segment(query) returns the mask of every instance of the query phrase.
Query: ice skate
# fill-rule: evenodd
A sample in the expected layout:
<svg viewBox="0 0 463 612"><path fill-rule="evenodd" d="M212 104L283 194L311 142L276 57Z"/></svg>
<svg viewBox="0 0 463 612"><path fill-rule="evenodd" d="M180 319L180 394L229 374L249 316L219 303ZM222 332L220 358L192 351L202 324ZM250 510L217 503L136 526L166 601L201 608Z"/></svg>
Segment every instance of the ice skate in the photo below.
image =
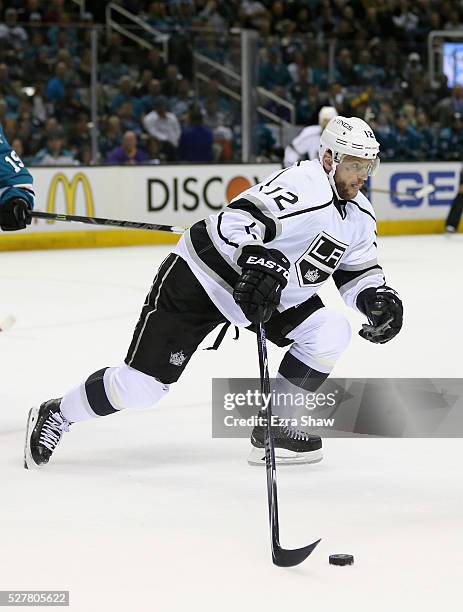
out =
<svg viewBox="0 0 463 612"><path fill-rule="evenodd" d="M309 434L299 429L293 428L286 426L278 426L272 428L275 448L275 456L276 464L295 464L316 463L322 460L323 456L322 449L322 442L319 436ZM265 426L257 425L253 430L251 437L252 450L248 458L249 465L265 465Z"/></svg>
<svg viewBox="0 0 463 612"><path fill-rule="evenodd" d="M24 457L24 468L29 469L40 467L48 463L64 432L69 430L70 423L63 417L60 411L61 398L59 399L52 399L45 402L39 407L34 407L29 411L26 434Z"/></svg>

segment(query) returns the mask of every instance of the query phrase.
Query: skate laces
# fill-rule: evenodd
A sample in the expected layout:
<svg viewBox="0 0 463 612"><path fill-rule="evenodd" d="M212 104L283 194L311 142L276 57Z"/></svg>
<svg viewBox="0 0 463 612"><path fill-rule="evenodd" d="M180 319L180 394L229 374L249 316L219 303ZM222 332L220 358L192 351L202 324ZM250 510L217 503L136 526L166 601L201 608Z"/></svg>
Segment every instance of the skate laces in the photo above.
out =
<svg viewBox="0 0 463 612"><path fill-rule="evenodd" d="M39 443L41 444L51 451L53 451L61 439L63 433L69 431L69 424L59 411L50 414L44 424L40 434Z"/></svg>
<svg viewBox="0 0 463 612"><path fill-rule="evenodd" d="M290 438L294 440L301 441L309 441L310 439L310 435L303 431L299 429L293 428L286 425L281 428L284 434Z"/></svg>

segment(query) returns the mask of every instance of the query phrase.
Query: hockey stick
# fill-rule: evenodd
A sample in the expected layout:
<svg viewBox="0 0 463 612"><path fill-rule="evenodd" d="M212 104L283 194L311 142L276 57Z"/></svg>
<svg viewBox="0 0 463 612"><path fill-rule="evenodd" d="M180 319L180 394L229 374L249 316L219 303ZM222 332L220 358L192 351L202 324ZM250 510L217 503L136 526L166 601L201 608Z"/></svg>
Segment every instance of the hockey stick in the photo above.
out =
<svg viewBox="0 0 463 612"><path fill-rule="evenodd" d="M433 185L426 185L414 192L396 192L384 189L375 188L371 188L370 191L372 192L388 194L393 196L406 197L413 197L417 199L421 198L434 192L437 188Z"/></svg>
<svg viewBox="0 0 463 612"><path fill-rule="evenodd" d="M307 558L318 544L320 539L310 545L297 549L283 549L279 542L279 527L276 473L275 452L272 428L271 429L272 415L271 405L269 401L266 410L266 422L265 451L267 486L269 515L272 551L272 559L274 564L281 567L291 567L299 564ZM268 367L268 362L265 331L264 324L260 323L258 327L257 339L260 371L261 389L263 397L270 398L270 381Z"/></svg>
<svg viewBox="0 0 463 612"><path fill-rule="evenodd" d="M69 215L65 214L50 213L38 211L31 211L30 214L32 218L51 220L55 221L76 222L93 225L111 226L136 229L162 231L179 234L183 234L186 230L186 228L182 227L141 222L136 222L84 216Z"/></svg>

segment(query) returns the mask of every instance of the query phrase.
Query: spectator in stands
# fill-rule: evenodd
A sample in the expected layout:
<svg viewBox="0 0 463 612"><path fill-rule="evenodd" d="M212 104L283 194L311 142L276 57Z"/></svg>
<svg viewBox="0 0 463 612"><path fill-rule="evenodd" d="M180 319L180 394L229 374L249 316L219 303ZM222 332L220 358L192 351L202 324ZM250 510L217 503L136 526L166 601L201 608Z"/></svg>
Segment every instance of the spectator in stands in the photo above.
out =
<svg viewBox="0 0 463 612"><path fill-rule="evenodd" d="M67 130L67 139L69 147L80 157L85 148L91 148L91 133L89 128L90 122L90 118L88 112L80 111Z"/></svg>
<svg viewBox="0 0 463 612"><path fill-rule="evenodd" d="M92 65L91 50L88 48L84 48L80 55L77 65L78 84L88 88L91 78Z"/></svg>
<svg viewBox="0 0 463 612"><path fill-rule="evenodd" d="M418 78L422 77L424 73L424 68L421 63L421 59L419 54L415 52L409 54L407 61L404 66L402 74L403 77L407 82L412 83Z"/></svg>
<svg viewBox="0 0 463 612"><path fill-rule="evenodd" d="M222 64L224 63L225 56L227 55L227 49L224 49L220 43L216 32L211 31L204 34L199 42L198 51L209 59L217 63Z"/></svg>
<svg viewBox="0 0 463 612"><path fill-rule="evenodd" d="M177 117L181 122L186 119L188 114L189 110L193 103L193 96L190 90L190 84L188 80L184 78L179 83L177 96L174 96L170 101L170 106L171 110Z"/></svg>
<svg viewBox="0 0 463 612"><path fill-rule="evenodd" d="M104 63L101 69L101 80L103 84L115 86L120 83L121 77L128 75L129 71L128 65L122 62L120 52L115 50L111 53L109 61Z"/></svg>
<svg viewBox="0 0 463 612"><path fill-rule="evenodd" d="M277 86L289 87L291 83L291 77L287 67L282 61L281 53L273 49L268 52L268 59L264 59L260 66L259 75L259 84L263 87L270 90Z"/></svg>
<svg viewBox="0 0 463 612"><path fill-rule="evenodd" d="M393 131L393 158L398 161L403 160L418 159L420 151L420 139L416 130L407 120L402 114L395 120L395 128Z"/></svg>
<svg viewBox="0 0 463 612"><path fill-rule="evenodd" d="M296 123L300 125L311 125L318 122L318 112L321 106L323 106L325 101L323 97L320 93L318 85L313 84L307 87L305 96L301 98L296 107Z"/></svg>
<svg viewBox="0 0 463 612"><path fill-rule="evenodd" d="M144 63L142 65L142 70L150 69L152 73L153 78L161 80L165 78L166 74L166 64L162 58L160 50L155 47L150 49Z"/></svg>
<svg viewBox="0 0 463 612"><path fill-rule="evenodd" d="M450 126L456 112L463 116L463 86L459 85L455 85L452 90L450 95L439 101L435 110L435 116L440 124L443 126Z"/></svg>
<svg viewBox="0 0 463 612"><path fill-rule="evenodd" d="M431 159L435 159L437 151L437 144L435 131L430 126L430 120L428 115L424 109L419 109L416 114L416 128L421 142L419 158L423 160Z"/></svg>
<svg viewBox="0 0 463 612"><path fill-rule="evenodd" d="M11 141L11 145L13 149L24 162L25 160L25 151L23 143L21 139L17 137Z"/></svg>
<svg viewBox="0 0 463 612"><path fill-rule="evenodd" d="M17 12L15 8L6 8L4 15L4 23L0 23L0 41L4 46L4 53L8 56L13 57L13 54L17 54L22 52L28 40L28 35L23 27L17 24Z"/></svg>
<svg viewBox="0 0 463 612"><path fill-rule="evenodd" d="M134 95L134 84L130 76L122 76L119 83L119 93L111 100L110 109L111 113L115 113L123 103L128 102L132 105L134 116L138 119L142 111L142 107L141 100Z"/></svg>
<svg viewBox="0 0 463 612"><path fill-rule="evenodd" d="M30 22L35 23L43 21L43 10L41 6L41 0L27 0L27 7L23 8L18 11L18 17L21 22Z"/></svg>
<svg viewBox="0 0 463 612"><path fill-rule="evenodd" d="M240 7L239 12L240 20L243 27L259 28L260 19L265 17L267 14L267 10L263 3L258 0L242 0L239 4Z"/></svg>
<svg viewBox="0 0 463 612"><path fill-rule="evenodd" d="M329 75L329 61L328 54L320 50L316 55L315 61L313 69L313 83L319 86L322 91L328 89Z"/></svg>
<svg viewBox="0 0 463 612"><path fill-rule="evenodd" d="M401 0L398 6L394 9L393 14L392 21L395 27L396 37L400 40L407 42L413 41L416 36L419 18L412 9L408 1L409 0Z"/></svg>
<svg viewBox="0 0 463 612"><path fill-rule="evenodd" d="M143 125L148 134L158 140L160 145L160 150L167 161L175 161L177 157L177 149L181 131L179 121L173 113L167 111L167 100L163 95L157 98L153 110L144 117L143 121Z"/></svg>
<svg viewBox="0 0 463 612"><path fill-rule="evenodd" d="M374 65L371 60L371 53L367 50L363 50L360 54L358 63L354 64L355 83L362 85L372 84L378 86L384 82L385 74L382 67Z"/></svg>
<svg viewBox="0 0 463 612"><path fill-rule="evenodd" d="M438 147L439 159L451 161L460 161L462 156L463 144L463 115L459 113L455 113L449 126L445 126L441 128L438 134Z"/></svg>
<svg viewBox="0 0 463 612"><path fill-rule="evenodd" d="M161 82L157 79L152 79L148 86L148 93L141 98L142 113L147 113L154 108L155 103L158 97L161 96L162 91L161 86Z"/></svg>
<svg viewBox="0 0 463 612"><path fill-rule="evenodd" d="M183 128L179 144L179 159L188 162L213 162L213 143L214 139L212 129L203 123L203 119L200 107L194 106L189 110L188 121L188 126Z"/></svg>
<svg viewBox="0 0 463 612"><path fill-rule="evenodd" d="M163 31L167 31L173 25L173 21L167 13L165 2L156 1L150 3L148 8L148 12L146 18L147 23L152 27L159 30Z"/></svg>
<svg viewBox="0 0 463 612"><path fill-rule="evenodd" d="M140 77L138 81L135 85L134 94L137 98L141 99L149 93L149 84L153 78L153 74L151 69L146 68L142 69Z"/></svg>
<svg viewBox="0 0 463 612"><path fill-rule="evenodd" d="M219 11L218 4L216 0L208 0L205 4L204 8L200 11L198 17L202 22L202 24L211 28L216 31L223 29L227 26L226 22L224 18Z"/></svg>
<svg viewBox="0 0 463 612"><path fill-rule="evenodd" d="M212 106L216 106L217 110L221 115L223 124L228 125L232 124L232 116L233 110L232 105L226 97L221 94L219 81L217 79L211 78L205 87L205 94L201 99L201 104L204 110L209 106L209 103L213 103Z"/></svg>
<svg viewBox="0 0 463 612"><path fill-rule="evenodd" d="M122 145L113 149L107 156L107 162L114 164L129 164L131 165L146 162L150 159L148 153L137 145L137 135L132 131L126 131L123 136Z"/></svg>
<svg viewBox="0 0 463 612"><path fill-rule="evenodd" d="M448 20L444 24L444 30L454 30L458 31L463 29L462 14L457 10L452 10L449 15Z"/></svg>
<svg viewBox="0 0 463 612"><path fill-rule="evenodd" d="M63 101L65 96L65 88L68 83L67 76L67 70L65 62L60 62L56 65L55 72L55 76L49 79L46 86L46 95L47 99L53 103L58 103Z"/></svg>
<svg viewBox="0 0 463 612"><path fill-rule="evenodd" d="M351 52L347 47L343 47L339 52L336 62L336 69L338 76L339 82L344 86L350 86L356 82L356 74L354 69L354 65Z"/></svg>
<svg viewBox="0 0 463 612"><path fill-rule="evenodd" d="M10 97L17 99L18 93L10 77L9 69L6 63L2 62L0 65L0 96L7 98ZM8 103L11 104L11 102Z"/></svg>
<svg viewBox="0 0 463 612"><path fill-rule="evenodd" d="M58 132L49 136L46 147L39 151L33 160L33 165L49 165L53 166L72 165L76 165L77 163L74 154L70 151L64 148L64 139Z"/></svg>
<svg viewBox="0 0 463 612"><path fill-rule="evenodd" d="M313 71L309 66L305 65L301 65L297 67L296 79L294 83L289 90L291 97L296 104L298 104L302 97L306 95L308 85L313 83Z"/></svg>
<svg viewBox="0 0 463 612"><path fill-rule="evenodd" d="M69 84L65 86L63 101L55 103L54 108L56 115L63 124L67 127L74 122L77 121L80 115L85 109L85 107L81 100L79 89Z"/></svg>
<svg viewBox="0 0 463 612"><path fill-rule="evenodd" d="M119 117L121 123L121 127L123 132L128 131L133 131L140 135L141 131L141 124L134 115L133 106L131 102L127 101L121 104L117 112L117 116Z"/></svg>
<svg viewBox="0 0 463 612"><path fill-rule="evenodd" d="M3 130L6 137L9 142L12 142L16 136L17 132L17 119L14 117L9 117L5 119L3 126Z"/></svg>
<svg viewBox="0 0 463 612"><path fill-rule="evenodd" d="M99 145L100 153L103 159L106 159L109 152L121 144L123 132L121 128L121 122L119 117L115 115L108 117L102 126L102 134L100 138Z"/></svg>
<svg viewBox="0 0 463 612"><path fill-rule="evenodd" d="M36 80L35 84L35 88L31 88L32 98L31 96L32 107L31 114L32 112L32 117L36 124L43 125L51 109L49 109L49 104L45 97L45 83L40 80Z"/></svg>
<svg viewBox="0 0 463 612"><path fill-rule="evenodd" d="M167 66L166 73L166 78L162 82L162 93L169 98L178 95L179 82L184 78L179 72L178 68L175 64L171 64Z"/></svg>
<svg viewBox="0 0 463 612"><path fill-rule="evenodd" d="M309 82L312 82L312 74L308 67L308 59L302 49L298 48L292 54L291 62L288 65L288 71L291 77L293 84L304 82L304 79L301 79L301 72L304 73L306 79L304 84L309 84Z"/></svg>

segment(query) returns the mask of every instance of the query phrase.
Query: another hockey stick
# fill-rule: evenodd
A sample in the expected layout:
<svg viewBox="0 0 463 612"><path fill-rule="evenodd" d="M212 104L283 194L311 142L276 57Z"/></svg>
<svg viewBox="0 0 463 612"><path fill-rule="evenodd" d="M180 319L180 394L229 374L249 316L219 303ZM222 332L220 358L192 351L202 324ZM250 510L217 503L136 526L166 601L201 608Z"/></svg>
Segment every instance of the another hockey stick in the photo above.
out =
<svg viewBox="0 0 463 612"><path fill-rule="evenodd" d="M32 218L51 220L55 221L78 222L86 224L108 226L147 230L161 231L179 234L183 234L186 230L186 228L182 227L141 222L136 222L84 216L50 213L38 211L31 211L30 213Z"/></svg>
<svg viewBox="0 0 463 612"><path fill-rule="evenodd" d="M384 189L374 188L369 189L371 192L382 193L402 197L413 197L417 199L421 198L434 192L437 188L433 185L426 185L414 192L410 191L411 192L396 192Z"/></svg>
<svg viewBox="0 0 463 612"><path fill-rule="evenodd" d="M269 401L266 410L266 421L265 452L267 485L269 516L271 535L272 555L273 563L278 566L283 567L291 567L299 564L307 558L318 544L320 539L310 545L297 549L283 549L279 542L279 527L276 473L275 452L273 436L271 424L272 422L272 413L271 404ZM270 381L268 367L268 362L265 331L264 324L260 322L257 332L257 338L260 372L261 387L262 395L269 399L270 396Z"/></svg>

